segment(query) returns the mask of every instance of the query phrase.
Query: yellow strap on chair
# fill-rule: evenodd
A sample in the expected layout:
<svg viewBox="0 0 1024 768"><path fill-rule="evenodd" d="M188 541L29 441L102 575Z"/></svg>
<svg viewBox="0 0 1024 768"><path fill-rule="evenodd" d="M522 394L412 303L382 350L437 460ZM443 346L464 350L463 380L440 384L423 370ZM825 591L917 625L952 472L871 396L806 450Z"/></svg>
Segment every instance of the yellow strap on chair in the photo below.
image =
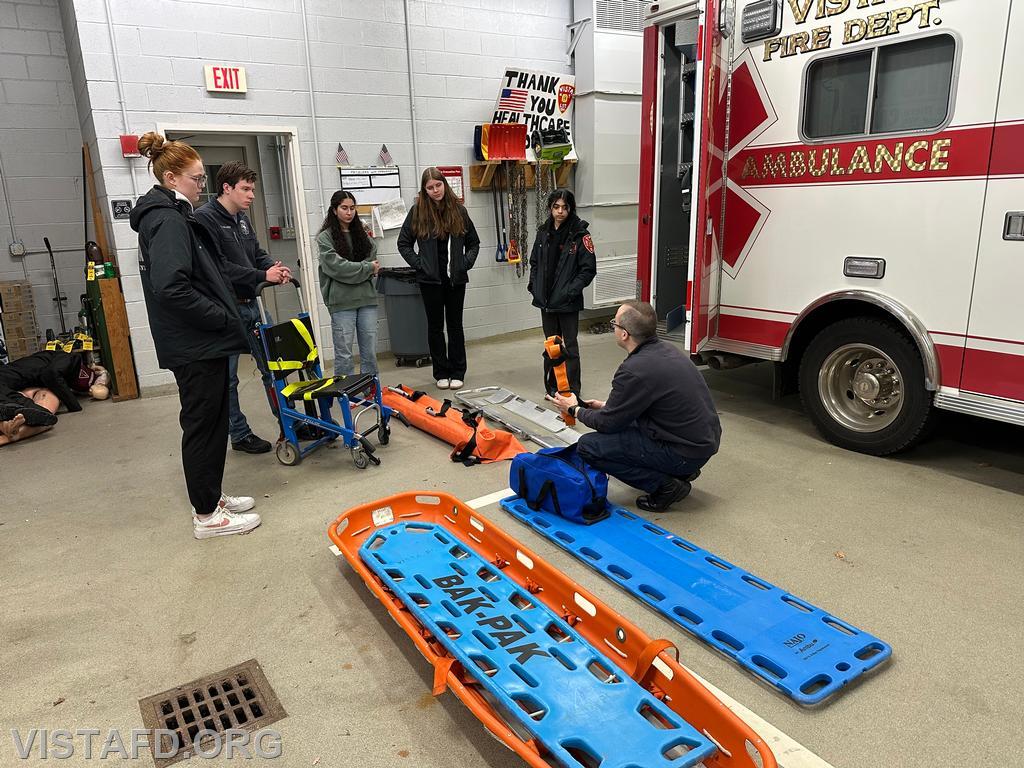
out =
<svg viewBox="0 0 1024 768"><path fill-rule="evenodd" d="M282 389L282 395L289 400L301 393L303 400L313 400L317 398L319 392L329 387L335 382L334 377L311 382L307 381L303 381L295 382L287 386Z"/></svg>
<svg viewBox="0 0 1024 768"><path fill-rule="evenodd" d="M304 323L300 319L292 318L290 322L308 346L310 350L304 361L290 360L283 360L281 359L268 361L268 368L272 371L299 370L303 368L306 364L316 360L318 355L318 351L312 338Z"/></svg>

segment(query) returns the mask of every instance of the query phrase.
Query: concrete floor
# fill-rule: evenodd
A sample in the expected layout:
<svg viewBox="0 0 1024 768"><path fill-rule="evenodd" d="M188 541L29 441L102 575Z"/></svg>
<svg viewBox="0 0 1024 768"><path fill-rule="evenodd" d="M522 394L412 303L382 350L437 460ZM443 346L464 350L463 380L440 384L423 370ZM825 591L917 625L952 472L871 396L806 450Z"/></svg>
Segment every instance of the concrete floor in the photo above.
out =
<svg viewBox="0 0 1024 768"><path fill-rule="evenodd" d="M0 450L0 605L0 765L33 764L16 760L10 728L140 728L139 699L250 658L258 658L285 708L282 766L521 766L449 695L430 697L431 669L348 567L329 552L325 527L347 507L406 489L441 489L468 500L507 486L507 464L467 468L448 462L442 445L399 424L378 468L355 470L346 450L323 450L296 468L281 467L273 457L229 454L225 490L256 496L265 523L251 535L199 542L193 540L178 458L177 400L172 395L124 403L90 403L46 435ZM839 768L1008 765L1019 750L1022 662L1019 609L1024 571L1024 454L1021 430L952 416L943 420L936 439L903 459L883 460L840 451L819 439L793 399L771 402L764 367L707 375L723 417L724 444L686 502L658 523L892 643L895 658L885 669L821 710L800 710L491 506L482 512L653 634L677 642L684 664ZM540 339L534 334L471 346L469 387L501 383L528 397L540 397ZM585 389L602 398L621 355L608 335L582 338ZM243 404L257 432L271 438L276 431L255 377L243 382ZM384 360L385 383L428 384L429 370L396 369ZM613 499L630 507L634 494L613 484ZM78 753L67 765L89 765Z"/></svg>

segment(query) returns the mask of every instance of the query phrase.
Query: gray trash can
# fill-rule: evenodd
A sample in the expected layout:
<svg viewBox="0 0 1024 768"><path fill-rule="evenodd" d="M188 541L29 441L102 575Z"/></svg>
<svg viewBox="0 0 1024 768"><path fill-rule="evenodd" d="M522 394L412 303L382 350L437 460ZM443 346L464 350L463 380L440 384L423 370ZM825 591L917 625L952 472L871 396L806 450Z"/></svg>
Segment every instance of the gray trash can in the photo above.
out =
<svg viewBox="0 0 1024 768"><path fill-rule="evenodd" d="M426 315L421 295L415 277L415 271L412 267L380 268L377 281L377 292L384 296L385 310L389 331L391 350L395 357L397 366L412 365L419 367L430 361Z"/></svg>

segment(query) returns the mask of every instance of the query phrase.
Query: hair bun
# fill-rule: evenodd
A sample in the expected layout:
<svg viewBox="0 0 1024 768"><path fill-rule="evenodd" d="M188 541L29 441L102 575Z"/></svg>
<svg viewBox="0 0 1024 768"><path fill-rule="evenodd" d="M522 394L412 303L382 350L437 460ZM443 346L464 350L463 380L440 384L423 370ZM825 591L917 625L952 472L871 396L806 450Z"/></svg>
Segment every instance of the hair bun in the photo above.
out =
<svg viewBox="0 0 1024 768"><path fill-rule="evenodd" d="M138 143L138 148L141 155L147 158L155 158L164 150L165 138L159 134L151 131L140 137Z"/></svg>

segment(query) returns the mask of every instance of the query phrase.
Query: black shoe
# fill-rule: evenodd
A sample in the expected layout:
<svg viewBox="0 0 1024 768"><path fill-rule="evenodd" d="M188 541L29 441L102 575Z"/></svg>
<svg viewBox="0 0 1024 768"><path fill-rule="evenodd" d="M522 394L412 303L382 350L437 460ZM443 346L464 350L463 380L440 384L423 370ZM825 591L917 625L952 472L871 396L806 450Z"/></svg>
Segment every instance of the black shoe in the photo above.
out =
<svg viewBox="0 0 1024 768"><path fill-rule="evenodd" d="M686 482L691 483L700 477L701 473L701 469L697 469L694 473L683 478L682 479Z"/></svg>
<svg viewBox="0 0 1024 768"><path fill-rule="evenodd" d="M653 493L637 497L636 504L640 509L650 512L664 512L674 503L683 499L690 493L691 487L689 481L678 479L671 479L665 483Z"/></svg>
<svg viewBox="0 0 1024 768"><path fill-rule="evenodd" d="M232 443L232 449L251 454L261 454L270 452L273 449L271 443L260 438L254 434L251 433L240 441Z"/></svg>

